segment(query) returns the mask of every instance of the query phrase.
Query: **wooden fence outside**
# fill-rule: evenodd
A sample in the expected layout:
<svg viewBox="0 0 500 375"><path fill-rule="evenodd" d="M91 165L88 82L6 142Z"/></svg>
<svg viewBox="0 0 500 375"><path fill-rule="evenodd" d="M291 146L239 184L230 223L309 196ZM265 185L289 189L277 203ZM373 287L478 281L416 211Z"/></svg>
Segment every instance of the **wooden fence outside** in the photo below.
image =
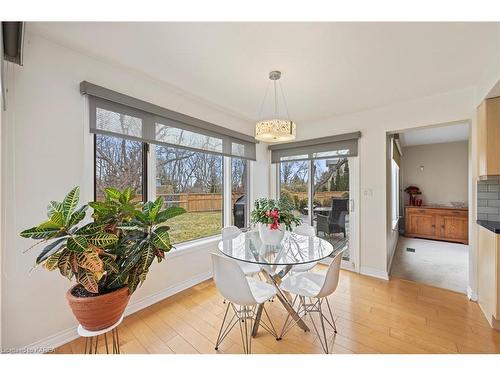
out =
<svg viewBox="0 0 500 375"><path fill-rule="evenodd" d="M203 193L199 194L187 193L181 193L179 194L158 194L156 195L164 197L167 207L174 206L178 206L183 208L190 212L199 212L222 211L223 207L223 198L221 193ZM234 204L238 198L242 196L241 194L232 194L232 204Z"/></svg>
<svg viewBox="0 0 500 375"><path fill-rule="evenodd" d="M337 198L348 197L348 191L322 191L320 192L316 192L314 196L314 200L322 203L320 204L329 206L332 203L330 202L331 198ZM291 196L297 196L300 200L304 199L308 199L308 192L294 192L286 191Z"/></svg>
<svg viewBox="0 0 500 375"><path fill-rule="evenodd" d="M350 193L347 191L319 191L314 194L314 199L318 200L322 202L327 199L336 198L341 198L345 196L345 195ZM292 198L295 194L300 199L307 199L307 193L306 191L296 192L288 191L286 192L292 196Z"/></svg>

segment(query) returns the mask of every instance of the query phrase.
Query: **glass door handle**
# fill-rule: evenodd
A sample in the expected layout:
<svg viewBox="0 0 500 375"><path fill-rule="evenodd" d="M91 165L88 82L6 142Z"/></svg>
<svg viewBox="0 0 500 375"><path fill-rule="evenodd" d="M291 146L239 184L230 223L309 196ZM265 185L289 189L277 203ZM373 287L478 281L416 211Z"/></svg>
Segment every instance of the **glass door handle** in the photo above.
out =
<svg viewBox="0 0 500 375"><path fill-rule="evenodd" d="M353 199L349 199L350 212L354 212L354 201Z"/></svg>

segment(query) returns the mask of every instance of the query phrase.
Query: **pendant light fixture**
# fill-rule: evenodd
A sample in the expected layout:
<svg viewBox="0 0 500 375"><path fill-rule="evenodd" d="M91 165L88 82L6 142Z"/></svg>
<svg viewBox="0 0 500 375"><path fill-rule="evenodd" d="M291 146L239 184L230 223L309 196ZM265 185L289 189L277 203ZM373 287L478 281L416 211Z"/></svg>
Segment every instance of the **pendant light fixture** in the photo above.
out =
<svg viewBox="0 0 500 375"><path fill-rule="evenodd" d="M269 73L270 84L272 81L274 94L274 116L257 122L255 128L255 140L271 143L275 143L289 141L295 139L296 135L296 125L290 118L282 86L278 81L281 77L281 71L273 71ZM279 84L282 97L286 113L286 118L280 117L277 83ZM265 104L269 89L269 85L268 85L261 107L259 118L262 118L262 110Z"/></svg>

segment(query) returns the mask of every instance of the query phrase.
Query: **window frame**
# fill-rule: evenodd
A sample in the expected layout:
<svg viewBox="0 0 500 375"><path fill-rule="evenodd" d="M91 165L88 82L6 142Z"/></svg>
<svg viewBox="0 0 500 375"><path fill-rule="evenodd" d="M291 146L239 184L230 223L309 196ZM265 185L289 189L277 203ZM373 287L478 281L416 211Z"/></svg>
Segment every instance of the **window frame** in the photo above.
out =
<svg viewBox="0 0 500 375"><path fill-rule="evenodd" d="M400 168L394 159L391 158L391 216L392 228L394 231L397 227L400 217L399 213L400 199L400 193L399 195L400 187Z"/></svg>
<svg viewBox="0 0 500 375"><path fill-rule="evenodd" d="M142 142L142 185L144 201L156 199L156 149L157 145ZM95 201L97 197L97 176L96 172L97 154L97 136L107 136L117 138L121 138L113 135L89 133L91 141L92 163L88 171L92 174L92 196ZM246 195L247 195L245 211L245 228L240 228L247 231L250 227L250 213L252 197L251 179L252 160L242 158L247 164L245 176L246 182ZM176 243L176 249L181 250L185 248L189 248L195 245L209 242L219 237L220 233L212 235ZM228 157L222 157L222 167L223 181L228 180L231 188L232 175L231 166L231 159L237 157ZM221 194L223 199L223 207L229 202L230 215L232 215L232 207L231 199L232 189L225 186L225 182L223 182ZM231 217L226 214L227 210L223 209L222 214L221 223L222 227L231 225ZM225 171L229 165L229 174ZM196 152L205 153L201 150Z"/></svg>
<svg viewBox="0 0 500 375"><path fill-rule="evenodd" d="M228 180L224 179L224 188L229 191L227 197L224 198L229 202L229 207L225 207L226 216L228 220L224 222L223 226L231 226L235 224L232 220L234 213L233 214L232 193L232 159L239 159L243 160L246 164L245 183L244 181L246 199L245 202L245 216L244 220L245 226L239 229L246 231L250 229L250 214L252 195L250 183L250 179L251 160L243 158L233 157L225 157L224 162L228 165L224 172L227 172L227 179ZM226 176L226 173L223 175Z"/></svg>
<svg viewBox="0 0 500 375"><path fill-rule="evenodd" d="M141 177L142 193L143 201L147 201L149 196L148 185L148 164L149 144L135 140L135 142L141 142L142 153L141 157L142 161L142 172ZM93 172L93 200L96 201L97 199L97 175L96 171L97 159L97 137L100 136L116 138L122 138L110 135L93 133ZM126 138L123 138L122 139L130 140Z"/></svg>
<svg viewBox="0 0 500 375"><path fill-rule="evenodd" d="M227 156L224 156L201 150L191 150L195 152L218 156L222 158L222 178L221 191L222 199L221 222L221 229L225 226L227 216L225 207L227 199L227 189L225 185L226 174L225 171L227 162L226 161ZM151 150L149 153L149 165L155 172L151 174L151 186L149 186L149 191L151 195L151 200L157 199L156 190L156 159L157 147L177 148L171 146L163 145L149 144ZM220 236L220 233L210 235L196 238L180 242L174 244L176 248L184 246L190 246L199 242L203 242ZM179 147L180 150L185 148Z"/></svg>

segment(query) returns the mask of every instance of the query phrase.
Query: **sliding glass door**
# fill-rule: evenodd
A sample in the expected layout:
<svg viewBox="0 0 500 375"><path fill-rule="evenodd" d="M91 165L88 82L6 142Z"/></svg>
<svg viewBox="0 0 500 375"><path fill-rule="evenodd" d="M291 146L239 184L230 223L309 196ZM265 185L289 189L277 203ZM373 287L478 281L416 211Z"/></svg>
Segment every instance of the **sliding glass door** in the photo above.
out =
<svg viewBox="0 0 500 375"><path fill-rule="evenodd" d="M309 202L309 191L308 187L309 183L309 171L310 165L309 161L284 161L279 164L280 187L279 196L288 198L294 204L295 210L295 214L301 217L304 222L309 222L309 216L308 212Z"/></svg>
<svg viewBox="0 0 500 375"><path fill-rule="evenodd" d="M354 158L340 157L341 158L321 159L312 160L312 174L314 178L311 184L312 198L312 214L311 223L315 228L317 236L333 243L343 238L347 239L349 245L343 255L343 262L345 267L354 268L355 262L355 257L354 253L351 249L351 222L354 218L354 194L351 193L351 165Z"/></svg>
<svg viewBox="0 0 500 375"><path fill-rule="evenodd" d="M301 161L283 161L279 163L279 195L288 197L295 205L296 213L300 215L304 223L309 223L314 226L317 236L327 241L334 243L342 239L347 239L347 247L343 255L343 267L349 269L357 269L357 229L356 204L358 194L357 187L357 157L341 157L336 157L316 159ZM330 262L327 258L324 262Z"/></svg>

